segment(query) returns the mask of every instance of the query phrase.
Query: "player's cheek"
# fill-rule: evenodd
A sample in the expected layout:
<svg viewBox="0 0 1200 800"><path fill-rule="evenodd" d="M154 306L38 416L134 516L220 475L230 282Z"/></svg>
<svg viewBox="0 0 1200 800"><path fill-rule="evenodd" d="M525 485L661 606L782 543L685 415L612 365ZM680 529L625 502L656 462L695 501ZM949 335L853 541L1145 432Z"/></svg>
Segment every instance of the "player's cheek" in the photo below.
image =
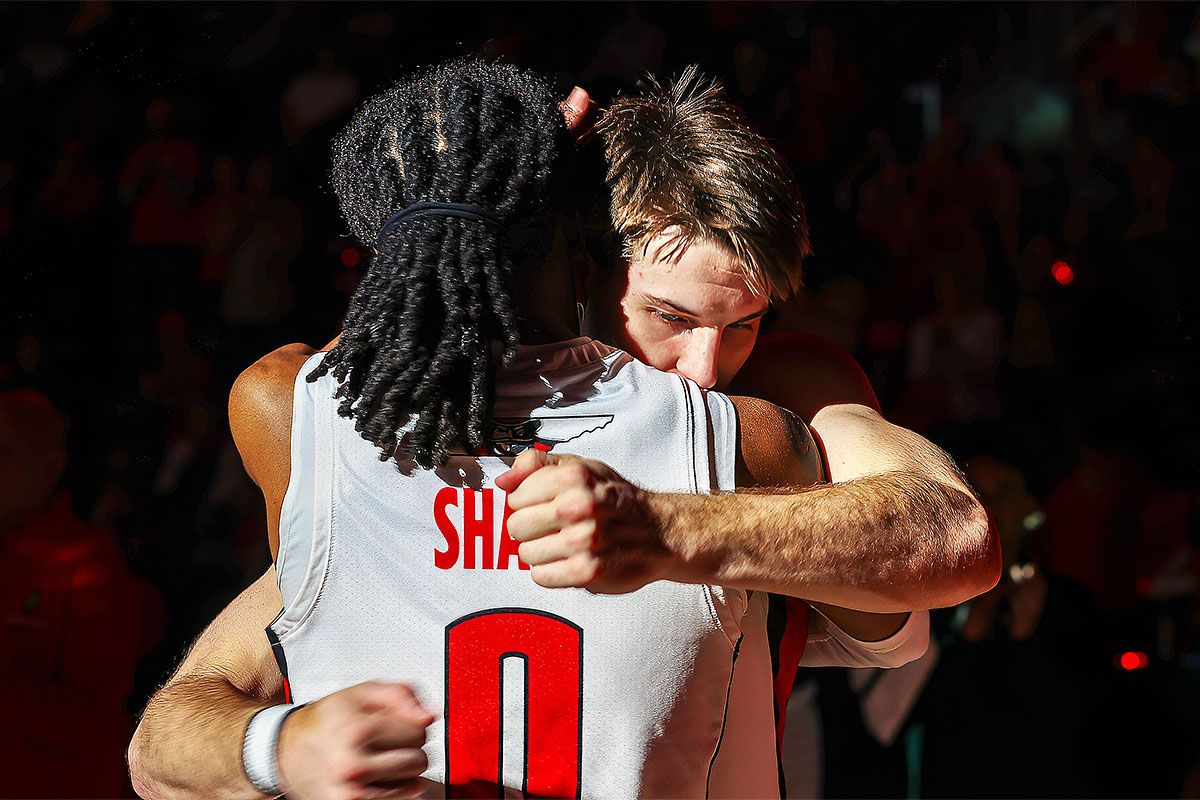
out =
<svg viewBox="0 0 1200 800"><path fill-rule="evenodd" d="M719 358L719 371L720 377L717 388L725 389L741 369L749 357L758 338L758 325L751 330L727 332L722 345L722 351Z"/></svg>
<svg viewBox="0 0 1200 800"><path fill-rule="evenodd" d="M642 314L628 318L625 329L627 336L627 348L631 354L646 364L662 371L669 371L675 368L678 357L678 345L670 330L658 322Z"/></svg>

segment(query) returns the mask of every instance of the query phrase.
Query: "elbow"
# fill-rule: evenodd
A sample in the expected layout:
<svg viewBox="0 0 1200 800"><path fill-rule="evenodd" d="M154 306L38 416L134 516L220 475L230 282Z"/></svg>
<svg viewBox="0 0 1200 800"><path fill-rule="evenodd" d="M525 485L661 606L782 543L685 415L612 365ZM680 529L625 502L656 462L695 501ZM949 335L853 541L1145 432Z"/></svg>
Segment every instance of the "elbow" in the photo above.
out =
<svg viewBox="0 0 1200 800"><path fill-rule="evenodd" d="M153 759L150 755L151 748L140 725L126 752L130 783L136 795L143 800L180 800L184 798L205 797L192 792L185 786L173 785L160 774L155 774L153 767Z"/></svg>
<svg viewBox="0 0 1200 800"><path fill-rule="evenodd" d="M936 525L928 529L927 548L919 561L921 570L919 603L909 607L929 609L954 607L990 590L999 581L1002 561L998 532L984 507L971 493L955 488L944 486Z"/></svg>
<svg viewBox="0 0 1200 800"><path fill-rule="evenodd" d="M977 502L978 516L970 533L975 543L972 576L974 580L971 597L977 596L990 590L998 584L1002 574L1003 557L1000 542L999 531L994 521L984 508Z"/></svg>
<svg viewBox="0 0 1200 800"><path fill-rule="evenodd" d="M154 698L143 714L126 751L126 757L131 785L136 795L144 800L166 800L172 798L176 799L195 796L180 789L184 787L173 787L163 769L161 740L156 738L156 730L154 725L147 725L147 716L154 713Z"/></svg>
<svg viewBox="0 0 1200 800"><path fill-rule="evenodd" d="M145 747L143 727L139 725L127 749L126 755L131 785L137 795L145 800L155 800L162 795L155 791L155 786L146 770Z"/></svg>
<svg viewBox="0 0 1200 800"><path fill-rule="evenodd" d="M949 562L955 565L949 586L950 596L946 598L945 607L956 605L991 590L1000 580L1002 568L1002 556L998 531L992 519L980 502L974 496L962 494L960 524L955 527Z"/></svg>

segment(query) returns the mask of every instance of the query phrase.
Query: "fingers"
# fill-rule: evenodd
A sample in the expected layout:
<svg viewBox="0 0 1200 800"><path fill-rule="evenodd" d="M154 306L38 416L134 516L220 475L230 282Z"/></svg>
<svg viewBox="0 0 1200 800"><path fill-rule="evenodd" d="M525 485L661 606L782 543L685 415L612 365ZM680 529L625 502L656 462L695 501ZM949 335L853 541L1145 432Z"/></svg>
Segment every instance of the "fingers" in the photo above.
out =
<svg viewBox="0 0 1200 800"><path fill-rule="evenodd" d="M507 500L509 505L514 511L540 503L549 502L566 490L577 487L589 488L595 483L595 477L587 465L582 459L560 456L557 464L541 468L524 478L516 490L509 492Z"/></svg>
<svg viewBox="0 0 1200 800"><path fill-rule="evenodd" d="M428 766L427 756L421 748L426 740L426 729L434 716L423 708L407 685L394 683L368 682L359 685L359 701L372 710L358 715L344 733L353 754L344 771L344 777L349 782L371 788L364 796L377 797L410 797L418 794L406 782L419 777Z"/></svg>
<svg viewBox="0 0 1200 800"><path fill-rule="evenodd" d="M554 533L561 529L561 524L558 520L555 507L550 503L545 503L512 512L507 521L507 530L510 537L518 542L528 542Z"/></svg>
<svg viewBox="0 0 1200 800"><path fill-rule="evenodd" d="M440 790L440 786L423 779L405 780L399 783L382 785L374 784L364 788L363 796L372 800L412 800L416 798L438 796L445 790Z"/></svg>
<svg viewBox="0 0 1200 800"><path fill-rule="evenodd" d="M357 722L352 737L356 744L366 749L380 751L395 749L420 747L425 743L427 722L414 720L411 716L397 713L391 710L382 710L367 715Z"/></svg>
<svg viewBox="0 0 1200 800"><path fill-rule="evenodd" d="M595 522L590 520L568 526L556 534L523 543L518 548L520 557L527 565L536 566L570 558L578 554L592 553L596 529Z"/></svg>
<svg viewBox="0 0 1200 800"><path fill-rule="evenodd" d="M591 121L596 105L585 89L575 86L565 101L560 104L560 108L563 112L569 131L580 133L590 126Z"/></svg>
<svg viewBox="0 0 1200 800"><path fill-rule="evenodd" d="M372 784L391 784L418 778L428 767L428 758L421 748L403 748L371 753L364 756L362 760L362 770L358 780L363 783Z"/></svg>
<svg viewBox="0 0 1200 800"><path fill-rule="evenodd" d="M567 525L595 518L596 504L592 493L588 488L574 487L565 490L546 501L526 506L512 512L508 518L507 529L510 536L517 541L529 541L558 532Z"/></svg>
<svg viewBox="0 0 1200 800"><path fill-rule="evenodd" d="M518 455L509 470L496 479L495 486L507 492L512 492L529 476L544 466L557 464L559 460L558 456L549 452L530 448Z"/></svg>
<svg viewBox="0 0 1200 800"><path fill-rule="evenodd" d="M598 558L590 553L579 553L566 559L531 567L531 576L535 583L547 588L561 588L582 586L595 580L600 573L600 563Z"/></svg>
<svg viewBox="0 0 1200 800"><path fill-rule="evenodd" d="M435 717L420 702L410 687L404 684L370 681L348 687L297 710L287 720L281 729L278 746L280 775L289 796L320 798L394 798L423 796L425 782L416 779L429 767L422 747L426 739L426 729Z"/></svg>
<svg viewBox="0 0 1200 800"><path fill-rule="evenodd" d="M354 699L366 710L379 710L393 713L411 723L426 726L434 720L434 715L424 707L408 685L400 683L389 683L374 681L368 681L350 688L355 692Z"/></svg>

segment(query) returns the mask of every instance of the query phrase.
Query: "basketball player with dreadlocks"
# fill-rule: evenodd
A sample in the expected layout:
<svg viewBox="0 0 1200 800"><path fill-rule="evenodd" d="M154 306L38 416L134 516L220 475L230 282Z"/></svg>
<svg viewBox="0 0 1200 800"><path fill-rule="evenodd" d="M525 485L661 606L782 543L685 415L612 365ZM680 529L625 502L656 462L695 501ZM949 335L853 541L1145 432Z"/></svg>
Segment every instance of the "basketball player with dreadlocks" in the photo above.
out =
<svg viewBox="0 0 1200 800"><path fill-rule="evenodd" d="M773 575L700 537L648 538L679 495L651 495L633 486L696 492L732 486L734 474L757 483L809 484L818 473L804 427L762 403L737 401L738 427L726 398L651 371L596 342L574 340L573 307L559 256L535 257L551 228L530 199L557 194L549 175L545 92L498 91L488 70L475 65L453 76L435 70L364 108L341 143L335 178L351 226L365 240L378 236L374 283L364 281L337 346L327 355L292 347L259 364L252 381L242 381L239 446L255 438L246 464L266 494L280 548L277 563L285 610L272 626L299 700L328 695L289 717L278 749L283 778L256 749L294 707L269 707L281 686L260 654L222 654L202 641L144 721L130 756L143 794L258 796L244 774L227 769L248 722L246 764L261 789L287 788L294 796L329 796L348 788L398 789L427 766L419 746L432 716L401 686L354 682L370 677L405 678L443 717L433 725L427 775L460 789L476 781L547 794L772 794L771 752L756 784L723 785L718 760L741 627L748 594L728 586L791 591L815 599L902 611L886 580L838 586L836 560L780 571L778 558L766 558ZM572 498L587 513L610 510L609 540L589 553L555 557L600 532L525 526L534 581L638 592L617 597L539 591L526 574L504 524L508 509L492 485L496 462L464 455L486 446L507 455L529 447L601 456L617 473L589 461L553 466L524 477L525 508L537 510L536 483L556 474L590 482L593 498ZM164 747L162 733L186 717L210 723L174 754ZM226 613L254 620L269 609L251 590ZM495 610L486 604L522 591L510 579L524 577L530 605ZM492 341L510 362L499 374L491 364ZM562 697L579 675L578 714ZM722 518L738 543L737 520L725 505ZM431 532L436 545L422 553L414 541ZM433 513L412 502L423 493L433 496ZM985 565L963 583L987 581ZM522 254L508 270L504 250ZM656 396L675 397L670 414ZM332 760L344 769L316 775ZM603 730L582 724L603 715Z"/></svg>

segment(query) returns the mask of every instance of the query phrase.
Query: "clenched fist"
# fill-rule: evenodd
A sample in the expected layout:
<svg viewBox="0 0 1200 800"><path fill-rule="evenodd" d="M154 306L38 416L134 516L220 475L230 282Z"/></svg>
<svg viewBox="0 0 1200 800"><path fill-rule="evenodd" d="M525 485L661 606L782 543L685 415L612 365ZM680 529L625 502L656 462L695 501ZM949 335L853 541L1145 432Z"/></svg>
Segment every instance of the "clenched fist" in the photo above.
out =
<svg viewBox="0 0 1200 800"><path fill-rule="evenodd" d="M621 593L636 590L650 582L666 577L672 563L671 554L662 542L651 494L632 485L604 463L569 455L559 455L531 449L520 454L509 471L496 480L497 487L508 492L508 502L513 511L507 522L508 535L519 542L519 556L530 566L533 581L548 588L583 587L599 593Z"/></svg>
<svg viewBox="0 0 1200 800"><path fill-rule="evenodd" d="M282 786L291 800L349 800L361 798L408 798L420 796L425 783L419 777L429 764L422 748L433 715L422 706L406 684L365 682L339 691L292 712L283 723L279 739L279 769Z"/></svg>

